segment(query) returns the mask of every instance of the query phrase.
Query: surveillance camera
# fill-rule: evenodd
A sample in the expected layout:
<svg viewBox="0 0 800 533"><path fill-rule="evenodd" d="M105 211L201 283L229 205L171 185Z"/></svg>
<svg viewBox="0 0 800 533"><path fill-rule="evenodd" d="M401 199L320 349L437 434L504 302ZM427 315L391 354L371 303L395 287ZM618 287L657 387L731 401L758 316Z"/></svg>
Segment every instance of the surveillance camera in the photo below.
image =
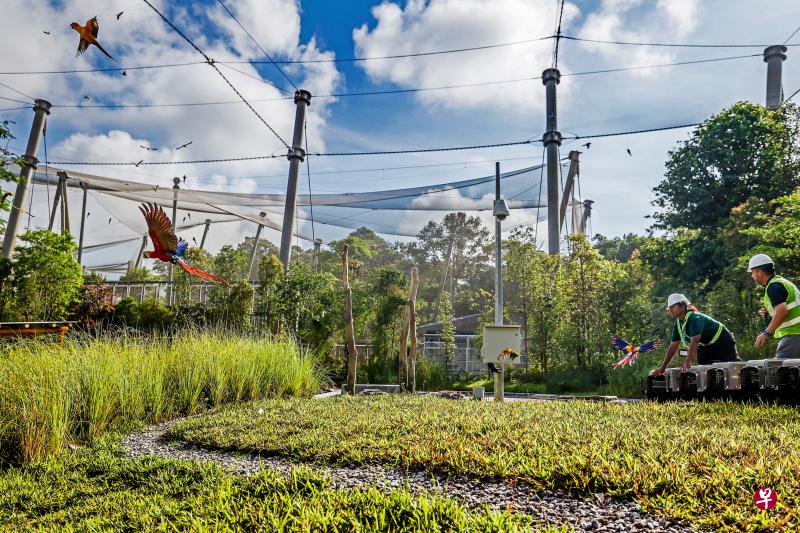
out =
<svg viewBox="0 0 800 533"><path fill-rule="evenodd" d="M500 199L495 201L494 205L493 214L498 220L502 221L510 215L510 213L504 200Z"/></svg>

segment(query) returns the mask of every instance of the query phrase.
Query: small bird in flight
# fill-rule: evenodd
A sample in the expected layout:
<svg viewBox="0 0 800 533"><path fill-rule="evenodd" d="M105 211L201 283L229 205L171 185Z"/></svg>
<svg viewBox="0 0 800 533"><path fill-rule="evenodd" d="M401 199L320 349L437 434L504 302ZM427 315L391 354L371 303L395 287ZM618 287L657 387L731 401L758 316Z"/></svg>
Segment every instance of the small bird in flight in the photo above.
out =
<svg viewBox="0 0 800 533"><path fill-rule="evenodd" d="M123 69L122 76L127 76L127 72L124 70Z"/></svg>
<svg viewBox="0 0 800 533"><path fill-rule="evenodd" d="M197 244L197 241L195 237L192 237L193 242L196 244Z"/></svg>
<svg viewBox="0 0 800 533"><path fill-rule="evenodd" d="M123 11L124 12L120 12L116 15L116 19L119 20L122 15L125 12Z"/></svg>
<svg viewBox="0 0 800 533"><path fill-rule="evenodd" d="M86 22L85 26L81 26L78 22L74 22L69 26L80 34L80 38L79 45L77 50L76 57L84 53L89 46L93 44L108 57L113 60L116 61L99 43L97 40L97 36L99 31L99 24L96 16Z"/></svg>
<svg viewBox="0 0 800 533"><path fill-rule="evenodd" d="M158 148L156 147L150 147L142 145L138 145L142 148L149 151L158 151Z"/></svg>
<svg viewBox="0 0 800 533"><path fill-rule="evenodd" d="M111 224L112 219L111 216L108 220L108 224Z"/></svg>
<svg viewBox="0 0 800 533"><path fill-rule="evenodd" d="M591 144L593 143L589 142L588 143L581 145L587 149L589 149Z"/></svg>
<svg viewBox="0 0 800 533"><path fill-rule="evenodd" d="M140 162L135 163L136 168L137 167L144 162L143 161L143 160L138 161Z"/></svg>
<svg viewBox="0 0 800 533"><path fill-rule="evenodd" d="M50 35L50 30L46 30L45 32L43 29L43 33L47 35Z"/></svg>
<svg viewBox="0 0 800 533"><path fill-rule="evenodd" d="M83 98L89 102L94 102L94 98L93 97L89 95L85 95Z"/></svg>
<svg viewBox="0 0 800 533"><path fill-rule="evenodd" d="M630 149L628 148L626 148L626 150L628 154L628 155L632 157L632 154Z"/></svg>
<svg viewBox="0 0 800 533"><path fill-rule="evenodd" d="M190 145L194 141L189 141L189 142L182 145L176 148L176 150L178 150L186 147Z"/></svg>

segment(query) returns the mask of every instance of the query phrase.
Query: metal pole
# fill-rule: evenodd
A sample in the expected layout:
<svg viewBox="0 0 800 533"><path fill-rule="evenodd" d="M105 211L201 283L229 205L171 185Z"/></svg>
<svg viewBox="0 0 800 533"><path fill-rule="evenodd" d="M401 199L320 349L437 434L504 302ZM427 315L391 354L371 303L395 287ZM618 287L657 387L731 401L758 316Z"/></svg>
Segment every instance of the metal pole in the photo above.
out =
<svg viewBox="0 0 800 533"><path fill-rule="evenodd" d="M574 198L573 190L574 188L574 180L578 172L578 160L580 152L574 150L569 152L570 166L564 186L564 194L561 200L559 215L559 227L563 230L566 211L570 198ZM573 224L572 230L573 234L578 232L577 227ZM572 206L574 214L574 205ZM573 214L573 220L575 218Z"/></svg>
<svg viewBox="0 0 800 533"><path fill-rule="evenodd" d="M556 86L560 80L560 71L554 67L543 71L542 77L543 83L546 87L546 119L547 129L542 139L547 151L547 195L548 217L548 250L550 255L558 255L560 248L559 213L559 171L558 148L561 143L561 134L557 130Z"/></svg>
<svg viewBox="0 0 800 533"><path fill-rule="evenodd" d="M174 190L173 194L172 217L172 222L173 230L177 232L176 219L177 221L177 203L180 178L174 176L173 181L174 183L173 188ZM174 264L170 263L168 269L168 281L171 282L173 281L173 268ZM170 295L168 299L168 303L171 304L172 302L172 294L174 287L171 287L170 291Z"/></svg>
<svg viewBox="0 0 800 533"><path fill-rule="evenodd" d="M261 232L263 228L263 224L258 224L257 231L255 237L254 246L251 254L248 271L246 279L249 281L251 277L258 249L260 237ZM261 212L260 215L262 218L266 218L266 212Z"/></svg>
<svg viewBox="0 0 800 533"><path fill-rule="evenodd" d="M288 271L291 253L291 241L294 228L299 169L300 163L304 161L305 153L303 141L306 107L310 105L311 93L305 90L297 90L294 96L294 102L296 106L296 111L292 147L287 156L290 162L290 167L288 180L281 239L280 258L284 265L284 269Z"/></svg>
<svg viewBox="0 0 800 533"><path fill-rule="evenodd" d="M782 63L786 58L787 47L782 45L773 45L764 49L763 58L767 65L766 107L771 110L776 110L781 104L783 100L782 77Z"/></svg>
<svg viewBox="0 0 800 533"><path fill-rule="evenodd" d="M503 325L503 309L504 301L503 297L502 262L501 221L499 217L495 217L495 264L496 268L495 287L495 325ZM504 385L505 363L500 363L500 373L495 374L495 401L504 401ZM500 163L496 161L496 201L500 201Z"/></svg>
<svg viewBox="0 0 800 533"><path fill-rule="evenodd" d="M58 208L61 196L61 181L59 176L59 180L56 187L55 192L49 223L48 230L52 231L54 225L55 217L56 212Z"/></svg>
<svg viewBox="0 0 800 533"><path fill-rule="evenodd" d="M27 187L33 172L37 168L38 161L36 154L38 153L39 141L45 125L46 117L52 104L44 100L36 99L34 107L35 115L31 128L24 158L27 164L20 170L20 179L17 185L6 228L3 245L3 257L10 258L14 249L21 214L27 199Z"/></svg>
<svg viewBox="0 0 800 533"><path fill-rule="evenodd" d="M83 191L82 199L81 222L79 237L78 258L78 262L82 264L82 254L84 239L84 234L86 219L86 214L87 196L88 190L85 184L81 180L80 185Z"/></svg>
<svg viewBox="0 0 800 533"><path fill-rule="evenodd" d="M70 225L68 201L67 176L66 172L60 172L59 174L61 190L62 212L62 222L61 233L70 233Z"/></svg>
<svg viewBox="0 0 800 533"><path fill-rule="evenodd" d="M203 234L201 240L200 245L200 247L201 251L204 247L204 244L208 233L211 222L211 219L206 219L205 222L205 226Z"/></svg>
<svg viewBox="0 0 800 533"><path fill-rule="evenodd" d="M142 243L136 259L135 266L137 269L141 264L144 250L145 250L147 243L147 234L145 234L142 239Z"/></svg>
<svg viewBox="0 0 800 533"><path fill-rule="evenodd" d="M584 208L583 213L580 224L580 232L585 234L586 230L586 225L591 213L592 205L594 201L586 199L583 203Z"/></svg>
<svg viewBox="0 0 800 533"><path fill-rule="evenodd" d="M321 238L315 238L314 243L314 253L313 262L314 270L317 271L318 269L318 254L319 254L322 242L323 242Z"/></svg>

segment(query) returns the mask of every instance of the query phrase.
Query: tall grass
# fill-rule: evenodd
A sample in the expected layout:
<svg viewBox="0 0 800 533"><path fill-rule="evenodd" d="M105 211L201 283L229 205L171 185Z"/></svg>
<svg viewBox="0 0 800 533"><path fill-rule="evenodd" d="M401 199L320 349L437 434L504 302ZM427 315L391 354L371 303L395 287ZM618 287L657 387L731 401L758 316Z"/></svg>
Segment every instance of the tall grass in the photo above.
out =
<svg viewBox="0 0 800 533"><path fill-rule="evenodd" d="M227 333L187 332L172 337L135 335L122 332L113 336L98 337L82 336L67 340L63 347L42 340L22 341L8 345L0 355L0 460L33 462L62 449L66 442L91 442L108 430L126 428L138 424L162 421L180 415L190 414L225 403L274 397L307 396L317 392L324 377L308 355L300 352L293 341L285 339L260 339Z"/></svg>

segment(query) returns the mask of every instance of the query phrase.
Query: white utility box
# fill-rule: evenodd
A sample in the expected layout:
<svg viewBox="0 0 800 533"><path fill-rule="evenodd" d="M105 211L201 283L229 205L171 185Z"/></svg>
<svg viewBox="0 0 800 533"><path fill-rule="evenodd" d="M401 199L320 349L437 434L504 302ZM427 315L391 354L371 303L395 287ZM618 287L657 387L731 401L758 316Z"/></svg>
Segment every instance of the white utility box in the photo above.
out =
<svg viewBox="0 0 800 533"><path fill-rule="evenodd" d="M519 358L512 360L509 358L498 359L500 355L507 347L519 354L521 347L521 334L519 325L485 325L483 329L482 358L483 362L487 363L491 362L495 363L514 364Z"/></svg>

